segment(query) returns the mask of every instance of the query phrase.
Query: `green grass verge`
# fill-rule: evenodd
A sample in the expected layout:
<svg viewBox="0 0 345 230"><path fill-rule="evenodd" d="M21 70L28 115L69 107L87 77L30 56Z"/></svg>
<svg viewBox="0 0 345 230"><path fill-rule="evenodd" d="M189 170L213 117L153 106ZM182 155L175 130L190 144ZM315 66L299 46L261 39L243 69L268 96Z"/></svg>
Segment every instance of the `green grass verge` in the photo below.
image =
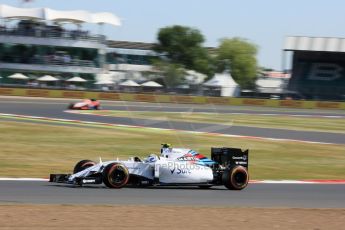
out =
<svg viewBox="0 0 345 230"><path fill-rule="evenodd" d="M345 162L344 145L328 145L257 140L212 136L205 134L195 134L184 132L167 131L122 127L93 127L89 125L82 127L59 126L53 122L49 124L37 124L22 122L16 122L0 119L0 177L47 177L49 173L70 172L76 162L82 159L89 159L97 161L100 155L104 161L118 158L123 159L136 155L143 157L150 153L158 153L161 142L168 142L180 147L190 147L209 156L210 146L228 146L246 148L250 149L250 173L251 179L345 179Z"/></svg>
<svg viewBox="0 0 345 230"><path fill-rule="evenodd" d="M193 122L217 124L235 125L242 126L285 129L293 130L316 131L323 132L344 133L345 127L345 119L313 117L296 117L280 115L278 116L256 115L248 115L240 114L236 115L230 114L217 114L195 113L174 113L156 112L110 111L80 111L81 113L92 114L98 114L119 117L141 118L145 119L162 120Z"/></svg>

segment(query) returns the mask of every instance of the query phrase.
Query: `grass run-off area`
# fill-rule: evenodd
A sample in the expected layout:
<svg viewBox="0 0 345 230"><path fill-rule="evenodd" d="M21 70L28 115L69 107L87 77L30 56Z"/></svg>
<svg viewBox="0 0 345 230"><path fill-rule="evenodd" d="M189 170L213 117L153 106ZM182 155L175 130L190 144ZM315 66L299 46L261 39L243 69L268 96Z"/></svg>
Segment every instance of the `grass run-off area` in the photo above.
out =
<svg viewBox="0 0 345 230"><path fill-rule="evenodd" d="M209 156L210 147L237 147L250 150L249 169L251 179L345 179L345 145L328 145L292 142L283 142L264 140L233 138L203 134L195 134L186 132L168 131L140 128L99 126L88 124L68 127L66 122L62 123L57 122L31 123L27 120L7 119L0 118L0 177L47 177L51 173L70 173L76 162L82 159L89 159L97 161L101 156L103 161L119 158L126 159L130 156L146 156L151 153L159 153L160 143L166 142L171 143L176 147L186 147L191 148Z"/></svg>
<svg viewBox="0 0 345 230"><path fill-rule="evenodd" d="M126 111L106 110L104 111L80 111L80 113L95 114L118 117L127 117L135 119L137 118L157 120L175 121L194 122L216 124L228 125L257 127L272 128L295 130L314 131L324 132L343 133L345 132L345 118L311 117L301 117L281 115L266 115L244 114L233 114L201 113L159 112L133 111Z"/></svg>

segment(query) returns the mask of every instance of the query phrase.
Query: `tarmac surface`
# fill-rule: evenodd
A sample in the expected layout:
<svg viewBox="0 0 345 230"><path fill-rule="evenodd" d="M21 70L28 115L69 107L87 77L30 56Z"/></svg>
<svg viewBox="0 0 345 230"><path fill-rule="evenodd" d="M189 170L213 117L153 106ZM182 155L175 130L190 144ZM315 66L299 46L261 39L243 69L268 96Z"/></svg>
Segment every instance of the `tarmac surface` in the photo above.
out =
<svg viewBox="0 0 345 230"><path fill-rule="evenodd" d="M335 133L288 130L284 129L262 128L231 125L225 125L185 122L173 121L161 121L146 119L135 119L124 117L104 117L81 114L74 114L63 112L71 100L61 99L50 99L24 98L0 97L0 113L6 113L22 115L37 116L64 119L68 119L108 123L170 129L207 132L268 138L285 139L338 144L344 144L345 137L345 133ZM139 111L188 112L230 113L266 114L287 115L320 116L345 116L345 111L308 110L280 109L274 108L250 107L230 107L215 105L194 105L142 103L132 102L102 102L103 109L112 110Z"/></svg>
<svg viewBox="0 0 345 230"><path fill-rule="evenodd" d="M129 188L115 189L110 189L103 186L97 186L77 187L70 185L58 184L41 181L0 181L0 203L17 204L106 204L110 205L114 204L143 205L181 205L222 206L249 207L281 207L304 208L345 208L345 184L256 184L249 184L248 187L240 191L231 191L222 186L214 187L210 189L201 189L194 187L182 187L178 188L172 187Z"/></svg>

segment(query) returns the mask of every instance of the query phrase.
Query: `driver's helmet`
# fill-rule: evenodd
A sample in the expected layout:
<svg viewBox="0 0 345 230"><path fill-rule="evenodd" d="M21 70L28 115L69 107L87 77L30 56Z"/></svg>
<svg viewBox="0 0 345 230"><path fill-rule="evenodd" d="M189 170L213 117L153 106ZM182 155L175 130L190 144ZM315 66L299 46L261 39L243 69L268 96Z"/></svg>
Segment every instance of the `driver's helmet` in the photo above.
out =
<svg viewBox="0 0 345 230"><path fill-rule="evenodd" d="M161 156L162 156L167 158L172 151L172 145L167 143L163 143L165 144L160 144L162 145L161 150Z"/></svg>
<svg viewBox="0 0 345 230"><path fill-rule="evenodd" d="M155 162L159 159L157 155L155 154L150 154L145 160L146 163Z"/></svg>

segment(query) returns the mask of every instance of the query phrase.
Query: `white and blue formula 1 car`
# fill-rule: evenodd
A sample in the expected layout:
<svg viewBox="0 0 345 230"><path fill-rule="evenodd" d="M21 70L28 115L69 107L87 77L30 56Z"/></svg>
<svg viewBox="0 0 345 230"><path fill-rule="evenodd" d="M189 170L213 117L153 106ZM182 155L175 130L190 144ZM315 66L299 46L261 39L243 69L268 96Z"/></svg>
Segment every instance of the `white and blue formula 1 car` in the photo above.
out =
<svg viewBox="0 0 345 230"><path fill-rule="evenodd" d="M49 182L74 184L81 186L85 184L100 184L104 183L108 188L121 188L127 185L142 187L147 186L198 186L201 188L208 188L218 185L222 185L231 190L243 190L247 185L249 180L248 167L248 150L242 151L241 149L224 147L220 148L211 148L211 159L208 158L190 149L180 148L172 148L167 143L162 146L160 156L152 154L143 160L137 157L133 157L126 161L118 160L102 162L96 163L90 160L83 160L77 163L74 168L73 174L51 174Z"/></svg>

